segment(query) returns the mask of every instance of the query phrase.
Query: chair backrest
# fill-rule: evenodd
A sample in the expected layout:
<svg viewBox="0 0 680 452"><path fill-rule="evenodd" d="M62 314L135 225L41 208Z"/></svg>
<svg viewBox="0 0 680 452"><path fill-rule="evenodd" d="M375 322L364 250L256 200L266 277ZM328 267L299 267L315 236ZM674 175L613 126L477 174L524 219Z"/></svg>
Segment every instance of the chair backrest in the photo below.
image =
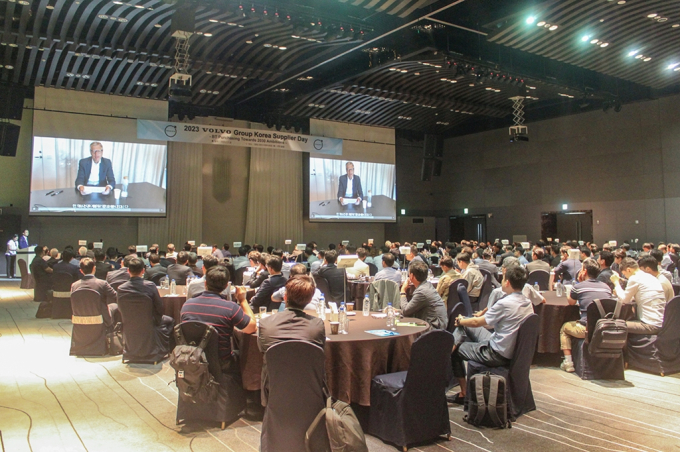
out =
<svg viewBox="0 0 680 452"><path fill-rule="evenodd" d="M680 295L680 284L672 284L672 286L674 291L674 295L676 296Z"/></svg>
<svg viewBox="0 0 680 452"><path fill-rule="evenodd" d="M378 267L375 265L371 263L367 263L367 264L369 268L369 274L370 276L374 276L376 275L378 271Z"/></svg>
<svg viewBox="0 0 680 452"><path fill-rule="evenodd" d="M465 306L460 302L455 306L454 306L448 318L447 331L452 333L456 328L455 324L455 320L459 315L466 316Z"/></svg>
<svg viewBox="0 0 680 452"><path fill-rule="evenodd" d="M269 377L269 391L262 429L262 451L305 451L305 433L319 412L325 405L324 387L325 373L325 355L322 348L309 342L293 340L280 342L270 347L265 355Z"/></svg>
<svg viewBox="0 0 680 452"><path fill-rule="evenodd" d="M381 280L377 281L373 281L369 288L369 301L371 304L371 311L380 311L386 308L390 302L391 302L394 307L398 307L400 298L400 288L398 284L391 280Z"/></svg>
<svg viewBox="0 0 680 452"><path fill-rule="evenodd" d="M528 380L529 376L529 370L536 350L539 333L540 321L538 315L534 313L524 319L517 333L517 338L513 357L510 364L510 368L511 378L515 378L520 377Z"/></svg>
<svg viewBox="0 0 680 452"><path fill-rule="evenodd" d="M587 309L587 332L586 343L589 343L592 337L597 322L601 317L600 313L595 303L591 303ZM601 303L606 314L614 312L616 307L617 300L613 299L600 299Z"/></svg>
<svg viewBox="0 0 680 452"><path fill-rule="evenodd" d="M73 282L73 278L70 273L60 272L56 272L52 274L52 289L56 292L70 292Z"/></svg>
<svg viewBox="0 0 680 452"><path fill-rule="evenodd" d="M493 289L492 278L496 278L488 271L480 268L480 272L484 278L482 287L478 301L478 309L482 310L487 307L488 303L489 297Z"/></svg>
<svg viewBox="0 0 680 452"><path fill-rule="evenodd" d="M467 291L468 285L467 280L461 278L452 282L449 287L449 291L447 301L447 315L450 314L450 310L458 303L462 301L459 297L458 292L458 287L463 285Z"/></svg>
<svg viewBox="0 0 680 452"><path fill-rule="evenodd" d="M100 293L92 289L82 288L71 293L71 303L72 311L74 316L96 316L102 314L101 310L106 307L104 303L102 303Z"/></svg>
<svg viewBox="0 0 680 452"><path fill-rule="evenodd" d="M151 281L157 286L159 286L161 281L164 277L168 277L166 273L157 273L151 277Z"/></svg>
<svg viewBox="0 0 680 452"><path fill-rule="evenodd" d="M197 321L186 321L174 327L180 327L187 344L195 346L200 343L205 333L206 329L211 329L212 333L204 352L209 365L209 371L217 381L220 381L222 375L221 364L219 359L218 342L218 333L213 326Z"/></svg>
<svg viewBox="0 0 680 452"><path fill-rule="evenodd" d="M176 264L177 262L176 258L166 258L166 259L169 263L170 264Z"/></svg>
<svg viewBox="0 0 680 452"><path fill-rule="evenodd" d="M328 282L324 277L317 275L313 275L313 278L316 284L317 289L322 293L327 301L329 300L330 294L330 290Z"/></svg>
<svg viewBox="0 0 680 452"><path fill-rule="evenodd" d="M457 286L458 297L460 301L463 305L465 310L465 316L472 316L473 311L467 289L464 285L461 284Z"/></svg>
<svg viewBox="0 0 680 452"><path fill-rule="evenodd" d="M404 386L405 397L412 400L405 403L412 406L434 400L438 397L444 398L449 378L450 357L454 342L453 335L444 330L432 330L417 338L411 348L410 362Z"/></svg>
<svg viewBox="0 0 680 452"><path fill-rule="evenodd" d="M442 268L438 265L434 265L434 264L429 267L432 272L434 277L439 277L443 272Z"/></svg>
<svg viewBox="0 0 680 452"><path fill-rule="evenodd" d="M155 332L153 312L153 302L149 297L139 294L124 294L118 296L118 306L122 318L123 328L123 333L125 341L125 353L137 357L143 357L154 353L156 347L155 338Z"/></svg>
<svg viewBox="0 0 680 452"><path fill-rule="evenodd" d="M233 265L233 264L230 263L226 265L226 267L229 272L230 278L230 280L233 284L235 281L235 269Z"/></svg>
<svg viewBox="0 0 680 452"><path fill-rule="evenodd" d="M239 286L243 284L243 275L247 270L248 272L248 267L242 267L235 271L234 276L234 285Z"/></svg>
<svg viewBox="0 0 680 452"><path fill-rule="evenodd" d="M680 296L676 296L667 302L664 313L663 325L657 337L656 343L660 360L669 361L677 360L680 355Z"/></svg>
<svg viewBox="0 0 680 452"><path fill-rule="evenodd" d="M540 290L549 290L549 286L550 272L543 270L535 270L529 273L527 283L532 286L536 283L538 283Z"/></svg>

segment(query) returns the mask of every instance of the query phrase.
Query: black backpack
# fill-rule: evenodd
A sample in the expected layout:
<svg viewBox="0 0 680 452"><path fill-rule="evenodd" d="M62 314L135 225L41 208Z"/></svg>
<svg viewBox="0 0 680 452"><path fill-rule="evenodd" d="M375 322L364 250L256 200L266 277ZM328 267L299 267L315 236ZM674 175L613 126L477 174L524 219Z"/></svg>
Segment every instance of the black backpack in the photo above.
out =
<svg viewBox="0 0 680 452"><path fill-rule="evenodd" d="M213 327L206 325L206 330L199 344L187 343L182 332L181 324L177 324L174 329L176 345L171 354L169 364L177 371L175 380L180 396L183 401L191 403L210 402L216 398L219 385L210 372L204 350L211 336L215 331Z"/></svg>
<svg viewBox="0 0 680 452"><path fill-rule="evenodd" d="M594 301L600 313L601 318L596 323L592 336L588 345L588 350L591 356L599 358L619 358L627 341L627 329L625 320L619 319L622 304L617 299L615 312L606 314L600 300L596 298Z"/></svg>
<svg viewBox="0 0 680 452"><path fill-rule="evenodd" d="M496 375L487 372L474 375L470 380L470 391L468 409L468 413L463 419L470 424L478 427L483 426L488 427L507 428L511 428L511 423L508 419L507 412L506 385L506 381L504 377Z"/></svg>

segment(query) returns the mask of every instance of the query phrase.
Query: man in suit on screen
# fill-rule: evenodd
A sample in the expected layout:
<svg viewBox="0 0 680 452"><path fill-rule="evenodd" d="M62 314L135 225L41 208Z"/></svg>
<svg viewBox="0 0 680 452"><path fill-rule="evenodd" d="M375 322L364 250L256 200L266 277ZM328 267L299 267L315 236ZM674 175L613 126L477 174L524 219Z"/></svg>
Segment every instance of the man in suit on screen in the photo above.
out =
<svg viewBox="0 0 680 452"><path fill-rule="evenodd" d="M77 189L84 195L86 185L87 186L106 187L104 194L108 194L116 185L115 178L112 168L112 164L111 160L102 157L103 153L103 145L98 142L92 142L90 146L91 157L80 159L78 167L78 171L75 183Z"/></svg>
<svg viewBox="0 0 680 452"><path fill-rule="evenodd" d="M356 198L356 204L360 204L363 197L363 193L360 178L354 174L354 166L352 162L346 162L346 174L339 177L338 197L340 202L342 203L344 198Z"/></svg>

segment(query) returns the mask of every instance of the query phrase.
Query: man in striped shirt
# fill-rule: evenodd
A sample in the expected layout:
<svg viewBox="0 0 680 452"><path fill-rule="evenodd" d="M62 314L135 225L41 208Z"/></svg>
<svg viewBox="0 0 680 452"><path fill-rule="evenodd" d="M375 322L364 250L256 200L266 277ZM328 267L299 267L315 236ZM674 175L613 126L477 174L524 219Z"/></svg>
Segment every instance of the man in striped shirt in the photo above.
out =
<svg viewBox="0 0 680 452"><path fill-rule="evenodd" d="M248 334L256 332L256 321L252 311L246 299L246 291L244 287L236 287L236 294L237 302L229 301L223 298L220 294L226 288L229 281L229 272L225 267L218 265L209 269L205 277L205 286L206 290L197 297L187 300L181 310L181 322L198 321L206 323L214 327L218 333L218 349L223 371L230 373L238 373L239 369L234 357L231 346L231 338L234 327Z"/></svg>

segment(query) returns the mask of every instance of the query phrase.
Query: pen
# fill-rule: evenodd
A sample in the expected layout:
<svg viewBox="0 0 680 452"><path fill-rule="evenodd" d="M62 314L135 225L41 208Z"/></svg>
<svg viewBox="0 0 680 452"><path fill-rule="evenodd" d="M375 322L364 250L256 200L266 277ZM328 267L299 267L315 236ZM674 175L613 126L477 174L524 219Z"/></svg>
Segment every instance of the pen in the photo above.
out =
<svg viewBox="0 0 680 452"><path fill-rule="evenodd" d="M50 195L55 192L53 191L55 190L52 190L48 192L44 195L46 196Z"/></svg>

